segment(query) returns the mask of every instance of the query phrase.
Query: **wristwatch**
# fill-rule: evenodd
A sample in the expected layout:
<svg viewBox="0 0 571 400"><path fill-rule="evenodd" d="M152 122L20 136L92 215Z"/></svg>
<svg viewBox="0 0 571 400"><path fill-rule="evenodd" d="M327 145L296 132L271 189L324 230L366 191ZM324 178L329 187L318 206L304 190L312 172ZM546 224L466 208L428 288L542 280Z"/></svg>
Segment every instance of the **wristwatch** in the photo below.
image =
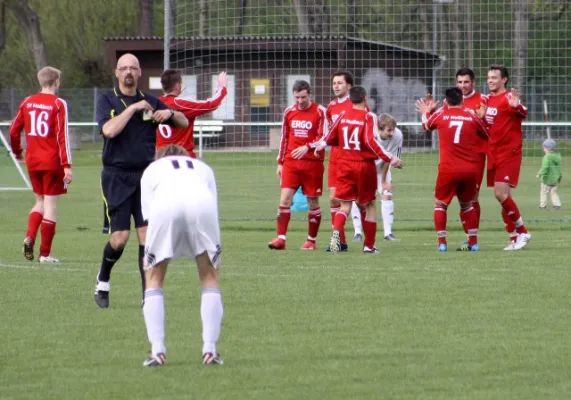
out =
<svg viewBox="0 0 571 400"><path fill-rule="evenodd" d="M169 109L171 112L171 117L169 118L172 118L174 116L175 112L173 109Z"/></svg>

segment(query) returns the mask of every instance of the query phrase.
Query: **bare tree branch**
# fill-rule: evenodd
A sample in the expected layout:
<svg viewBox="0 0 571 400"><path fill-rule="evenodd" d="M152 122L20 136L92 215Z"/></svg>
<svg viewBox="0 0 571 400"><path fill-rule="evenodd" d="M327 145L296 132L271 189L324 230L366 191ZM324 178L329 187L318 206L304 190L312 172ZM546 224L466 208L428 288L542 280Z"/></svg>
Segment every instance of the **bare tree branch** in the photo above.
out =
<svg viewBox="0 0 571 400"><path fill-rule="evenodd" d="M246 18L247 6L247 0L240 0L240 5L238 21L237 20L238 24L236 31L237 36L238 35L242 35L244 32Z"/></svg>
<svg viewBox="0 0 571 400"><path fill-rule="evenodd" d="M139 14L138 35L141 36L148 37L153 35L154 7L154 0L139 0Z"/></svg>

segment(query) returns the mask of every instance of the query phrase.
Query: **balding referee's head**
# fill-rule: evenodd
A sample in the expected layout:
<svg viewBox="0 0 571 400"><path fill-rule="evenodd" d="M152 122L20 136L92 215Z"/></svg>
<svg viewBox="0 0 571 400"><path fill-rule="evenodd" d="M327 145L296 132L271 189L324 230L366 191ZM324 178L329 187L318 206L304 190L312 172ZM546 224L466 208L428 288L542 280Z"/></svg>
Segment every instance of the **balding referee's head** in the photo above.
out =
<svg viewBox="0 0 571 400"><path fill-rule="evenodd" d="M121 56L118 60L117 65L115 71L115 75L117 79L121 85L127 88L136 88L141 74L141 70L140 66L139 61L133 54L128 53Z"/></svg>

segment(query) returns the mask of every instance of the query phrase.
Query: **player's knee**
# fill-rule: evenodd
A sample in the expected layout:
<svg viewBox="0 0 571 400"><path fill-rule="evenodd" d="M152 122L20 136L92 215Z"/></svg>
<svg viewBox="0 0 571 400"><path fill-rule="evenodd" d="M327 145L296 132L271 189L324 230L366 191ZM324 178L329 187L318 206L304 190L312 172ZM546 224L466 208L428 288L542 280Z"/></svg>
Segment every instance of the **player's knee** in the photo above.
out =
<svg viewBox="0 0 571 400"><path fill-rule="evenodd" d="M109 241L111 245L114 250L119 250L123 249L126 245L128 241L129 237L129 231L116 231L111 234L110 241Z"/></svg>
<svg viewBox="0 0 571 400"><path fill-rule="evenodd" d="M313 209L319 207L319 202L317 197L307 197L308 206Z"/></svg>
<svg viewBox="0 0 571 400"><path fill-rule="evenodd" d="M384 200L392 200L393 193L391 191L387 190L383 190L381 195L381 199Z"/></svg>
<svg viewBox="0 0 571 400"><path fill-rule="evenodd" d="M447 204L439 200L435 200L434 205L435 208L443 209L446 210L448 206Z"/></svg>
<svg viewBox="0 0 571 400"><path fill-rule="evenodd" d="M494 188L494 195L496 198L500 203L506 200L510 192L503 187L501 186L497 186L495 187Z"/></svg>

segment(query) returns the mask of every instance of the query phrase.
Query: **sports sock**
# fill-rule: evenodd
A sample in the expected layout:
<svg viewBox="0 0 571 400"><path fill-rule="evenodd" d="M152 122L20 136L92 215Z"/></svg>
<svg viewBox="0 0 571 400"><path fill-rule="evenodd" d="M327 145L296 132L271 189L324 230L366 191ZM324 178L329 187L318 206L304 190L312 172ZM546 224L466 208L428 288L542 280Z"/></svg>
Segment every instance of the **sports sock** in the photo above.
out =
<svg viewBox="0 0 571 400"><path fill-rule="evenodd" d="M111 270L114 265L120 258L123 253L124 248L115 250L108 241L104 248L101 266L98 277L98 281L103 282L109 282Z"/></svg>
<svg viewBox="0 0 571 400"><path fill-rule="evenodd" d="M480 220L481 214L481 209L480 204L478 200L474 200L476 201L473 201L472 205L474 209L476 216L477 225L476 228L479 229Z"/></svg>
<svg viewBox="0 0 571 400"><path fill-rule="evenodd" d="M339 231L340 237L345 237L344 230L345 223L347 218L347 214L345 212L339 211L335 216L334 225L334 229ZM344 242L340 239L341 243L346 243Z"/></svg>
<svg viewBox="0 0 571 400"><path fill-rule="evenodd" d="M377 221L373 222L366 220L363 221L364 235L364 247L371 249L375 247L375 243L377 227Z"/></svg>
<svg viewBox="0 0 571 400"><path fill-rule="evenodd" d="M223 315L223 306L221 296L220 288L202 288L201 303L201 316L203 328L203 354L209 352L216 355L216 344L219 338L221 327L221 323Z"/></svg>
<svg viewBox="0 0 571 400"><path fill-rule="evenodd" d="M143 299L144 301L145 287L145 278L144 263L145 251L145 247L141 245L139 245L138 256L138 265L141 278L142 290Z"/></svg>
<svg viewBox="0 0 571 400"><path fill-rule="evenodd" d="M434 211L434 223L438 238L438 244L447 244L446 238L447 234L446 228L447 220L447 206L439 205L441 206L435 206Z"/></svg>
<svg viewBox="0 0 571 400"><path fill-rule="evenodd" d="M41 236L40 255L45 257L50 255L53 239L55 235L56 227L56 222L47 219L43 219L41 226Z"/></svg>
<svg viewBox="0 0 571 400"><path fill-rule="evenodd" d="M42 222L43 218L43 214L37 211L32 211L29 215L27 228L26 237L30 237L34 242L36 239L38 230Z"/></svg>
<svg viewBox="0 0 571 400"><path fill-rule="evenodd" d="M504 209L502 209L502 218L504 222L505 228L509 236L511 241L515 241L517 237L517 234L515 226L508 215L507 211Z"/></svg>
<svg viewBox="0 0 571 400"><path fill-rule="evenodd" d="M477 215L475 210L473 207L469 207L466 209L460 209L460 215L462 223L466 228L466 232L468 236L468 244L471 246L477 244L477 237L478 233L477 222Z"/></svg>
<svg viewBox="0 0 571 400"><path fill-rule="evenodd" d="M507 215L515 227L515 229L519 234L528 233L527 229L526 229L522 219L518 208L515 202L512 197L507 197L502 203L502 208L506 211Z"/></svg>
<svg viewBox="0 0 571 400"><path fill-rule="evenodd" d="M331 220L332 228L334 229L335 214L336 215L338 211L339 213L340 208L338 207L331 206L330 210L331 216Z"/></svg>
<svg viewBox="0 0 571 400"><path fill-rule="evenodd" d="M393 200L381 200L381 210L383 222L384 236L392 234L392 226L394 219L394 204Z"/></svg>
<svg viewBox="0 0 571 400"><path fill-rule="evenodd" d="M147 331L148 339L152 347L152 354L155 355L159 353L166 353L166 349L164 343L165 337L164 316L165 314L163 289L149 289L144 292L144 296L143 313Z"/></svg>
<svg viewBox="0 0 571 400"><path fill-rule="evenodd" d="M362 234L363 232L363 225L361 217L361 213L359 207L354 203L353 202L351 209L352 222L353 224L355 234Z"/></svg>
<svg viewBox="0 0 571 400"><path fill-rule="evenodd" d="M277 219L276 222L276 227L278 237L285 240L289 222L291 217L291 211L290 207L279 206Z"/></svg>
<svg viewBox="0 0 571 400"><path fill-rule="evenodd" d="M309 210L308 217L308 232L309 240L315 241L318 233L321 221L321 211L320 207Z"/></svg>

